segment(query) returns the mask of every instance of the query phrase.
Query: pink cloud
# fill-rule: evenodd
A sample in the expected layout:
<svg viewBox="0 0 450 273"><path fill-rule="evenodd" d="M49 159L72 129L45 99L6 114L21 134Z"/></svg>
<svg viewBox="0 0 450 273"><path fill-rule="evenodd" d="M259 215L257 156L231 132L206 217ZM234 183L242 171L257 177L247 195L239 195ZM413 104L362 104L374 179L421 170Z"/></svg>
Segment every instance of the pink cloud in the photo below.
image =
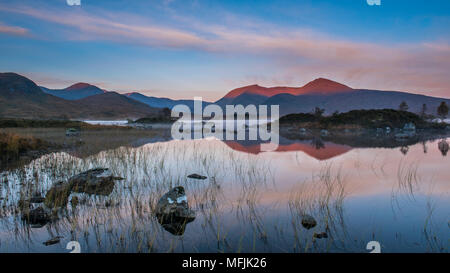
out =
<svg viewBox="0 0 450 273"><path fill-rule="evenodd" d="M0 22L0 33L2 33L12 35L23 36L28 34L30 32L26 29L21 27L15 26L11 26L5 25Z"/></svg>

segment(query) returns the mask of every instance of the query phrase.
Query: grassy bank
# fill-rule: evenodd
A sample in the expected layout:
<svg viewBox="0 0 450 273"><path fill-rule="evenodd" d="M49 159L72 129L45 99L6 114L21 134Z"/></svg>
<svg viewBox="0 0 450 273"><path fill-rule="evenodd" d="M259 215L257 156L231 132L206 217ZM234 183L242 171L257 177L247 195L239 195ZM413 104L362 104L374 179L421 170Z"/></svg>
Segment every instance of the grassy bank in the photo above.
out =
<svg viewBox="0 0 450 273"><path fill-rule="evenodd" d="M390 109L383 109L381 110L355 110L344 113L337 113L330 116L324 116L307 113L292 114L284 116L280 119L280 125L285 126L293 126L314 129L326 129L330 130L337 129L367 129L384 128L388 127L393 128L403 128L404 125L411 122L415 124L416 128L421 129L445 129L446 124L441 124L428 122L420 117L419 115L409 112Z"/></svg>
<svg viewBox="0 0 450 273"><path fill-rule="evenodd" d="M170 130L164 129L141 130L133 128L126 128L117 126L116 129L101 127L97 129L90 128L81 130L79 135L72 137L66 136L66 128L60 128L6 128L0 129L3 132L40 139L53 144L60 146L65 150L76 156L83 157L89 156L108 149L115 149L121 146L139 146L151 141L153 139L161 139L170 137Z"/></svg>
<svg viewBox="0 0 450 273"><path fill-rule="evenodd" d="M21 158L28 159L36 158L52 149L56 149L58 145L52 144L39 138L34 137L30 136L24 136L14 133L0 132L0 170L14 162L17 163Z"/></svg>
<svg viewBox="0 0 450 273"><path fill-rule="evenodd" d="M40 139L33 137L24 137L17 134L9 133L0 133L0 153L2 156L13 155L17 155L21 153L25 152L29 150L36 150L48 147L48 143Z"/></svg>

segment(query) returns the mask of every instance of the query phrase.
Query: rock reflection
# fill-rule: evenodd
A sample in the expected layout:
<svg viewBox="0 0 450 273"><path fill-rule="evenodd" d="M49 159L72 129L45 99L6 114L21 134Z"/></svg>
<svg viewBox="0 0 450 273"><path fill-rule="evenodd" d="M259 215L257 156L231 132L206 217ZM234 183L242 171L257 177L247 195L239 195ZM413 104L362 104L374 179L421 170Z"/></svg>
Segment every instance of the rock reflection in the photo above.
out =
<svg viewBox="0 0 450 273"><path fill-rule="evenodd" d="M37 208L31 208L31 206L26 206L28 207L23 207L21 211L22 212L22 216L21 218L24 222L28 224L33 228L39 228L44 226L52 220L51 214L49 210L42 206L38 206Z"/></svg>
<svg viewBox="0 0 450 273"><path fill-rule="evenodd" d="M447 143L445 139L442 139L438 144L438 148L444 157L445 156L446 156L448 152L449 148L449 144Z"/></svg>
<svg viewBox="0 0 450 273"><path fill-rule="evenodd" d="M409 146L402 146L400 149L401 153L404 155L406 155L407 154L409 150Z"/></svg>

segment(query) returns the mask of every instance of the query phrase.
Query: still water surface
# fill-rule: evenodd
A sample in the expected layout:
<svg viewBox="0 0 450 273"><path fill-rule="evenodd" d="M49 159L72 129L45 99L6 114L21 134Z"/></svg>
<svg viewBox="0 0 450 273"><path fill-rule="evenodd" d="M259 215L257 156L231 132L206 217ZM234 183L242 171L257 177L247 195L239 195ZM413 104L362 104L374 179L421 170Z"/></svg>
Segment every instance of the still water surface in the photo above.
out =
<svg viewBox="0 0 450 273"><path fill-rule="evenodd" d="M319 148L304 140L280 146L276 152L260 153L257 146L211 139L152 143L133 148L125 147L104 151L81 159L65 152L46 155L21 168L0 174L0 252L69 252L65 248L67 242L77 240L83 252L366 252L366 243L374 240L380 242L382 252L448 252L450 235L450 160L438 147L439 139L402 148L358 148L325 142ZM57 220L37 228L23 222L17 204L31 192L40 192L44 195L53 183L95 167L107 167L117 176L125 177L124 181L117 181L112 193L108 196L72 194L81 200L76 209L70 206L57 212ZM184 235L174 235L164 229L153 214L156 204L161 196L172 188L180 185L185 188L190 208L196 211L196 219L186 225ZM308 230L301 225L303 214L313 215L318 225ZM62 236L59 244L46 246L42 243L56 236ZM192 172L207 176L206 181L187 178ZM327 232L328 238L314 238L314 233Z"/></svg>

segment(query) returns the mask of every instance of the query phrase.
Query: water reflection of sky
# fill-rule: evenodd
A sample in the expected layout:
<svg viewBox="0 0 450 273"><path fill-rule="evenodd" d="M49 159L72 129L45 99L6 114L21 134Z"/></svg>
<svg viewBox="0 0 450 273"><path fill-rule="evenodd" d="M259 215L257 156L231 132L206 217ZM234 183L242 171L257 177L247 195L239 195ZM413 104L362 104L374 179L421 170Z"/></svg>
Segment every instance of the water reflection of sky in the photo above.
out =
<svg viewBox="0 0 450 273"><path fill-rule="evenodd" d="M157 233L154 251L188 251L192 252L241 251L245 252L260 251L276 252L309 251L315 252L330 251L366 252L365 245L369 240L379 240L385 252L405 252L448 251L450 172L445 172L450 160L439 151L437 141L427 143L428 148L425 154L422 143L410 146L406 155L397 148L375 148L349 149L328 159L317 157L307 144L295 145L298 150L288 148L284 151L265 153L245 153L227 143L215 140L197 140L193 141L175 141L148 144L137 148L119 148L81 159L62 153L46 156L31 163L25 170L28 180L37 172L41 180L41 186L46 189L54 182L90 168L102 166L111 168L115 175L127 178L117 186L109 199L122 201L120 206L113 209L97 208L93 217L89 207L82 207L78 213L77 220L83 228L91 231L85 239L87 249L94 252L107 251L119 251L108 234L106 226L95 233L85 223L93 219L100 222L103 218L116 223L113 227L114 232L129 232L131 223L136 216L136 208L128 203L137 198L146 206L173 186L181 185L185 187L191 207L197 211L197 220L187 225L183 237L176 237L160 228L151 216L150 207L141 223L143 232ZM53 225L29 230L30 236L25 232L21 235L33 240L26 240L16 234L14 216L3 213L0 223L0 251L65 251L61 245L43 247L42 243L51 235L64 234L63 243L71 239L69 224L65 219ZM332 191L327 209L331 239L312 240L313 232L323 232L327 227L323 217L325 210L318 205L328 188ZM2 197L20 190L20 172L8 173L9 184L2 186L0 193ZM301 213L311 213L319 222L315 229L307 231L297 224ZM337 198L336 183L337 177L341 178L345 196L341 205L335 202ZM204 181L185 179L189 173L198 173L210 177ZM132 239L122 251L135 251L136 243ZM106 246L95 246L96 235L105 241ZM1 201L11 206L17 197ZM92 202L100 202L104 199L93 197ZM337 146L328 145L333 153ZM224 238L217 242L218 233ZM23 230L28 227L18 224ZM438 241L430 240L434 235Z"/></svg>

